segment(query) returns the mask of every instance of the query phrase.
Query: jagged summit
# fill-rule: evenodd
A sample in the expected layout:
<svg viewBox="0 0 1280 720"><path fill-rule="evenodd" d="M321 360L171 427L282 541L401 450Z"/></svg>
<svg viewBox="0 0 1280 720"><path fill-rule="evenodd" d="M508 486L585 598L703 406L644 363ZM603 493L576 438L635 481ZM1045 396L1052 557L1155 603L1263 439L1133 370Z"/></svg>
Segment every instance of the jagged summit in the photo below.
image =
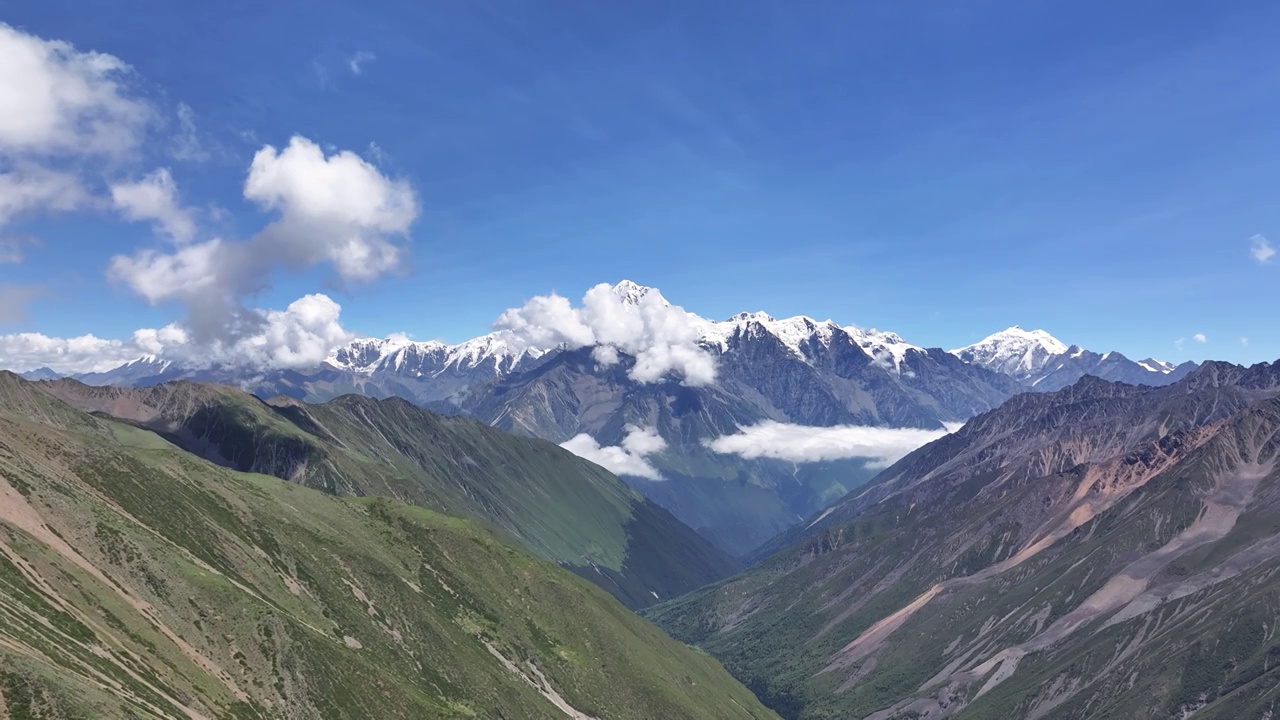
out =
<svg viewBox="0 0 1280 720"><path fill-rule="evenodd" d="M656 288L641 285L625 278L613 286L613 292L619 296L626 305L639 305L642 299L651 295L660 299L665 306L670 304Z"/></svg>

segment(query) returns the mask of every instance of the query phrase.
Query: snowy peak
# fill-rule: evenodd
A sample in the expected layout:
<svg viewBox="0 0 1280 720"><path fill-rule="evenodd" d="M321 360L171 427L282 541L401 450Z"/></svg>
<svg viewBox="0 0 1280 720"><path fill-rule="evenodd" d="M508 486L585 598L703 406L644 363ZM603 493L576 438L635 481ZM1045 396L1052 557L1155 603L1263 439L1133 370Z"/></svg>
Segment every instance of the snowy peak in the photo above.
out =
<svg viewBox="0 0 1280 720"><path fill-rule="evenodd" d="M619 296L625 305L639 305L642 299L651 296L658 298L664 305L671 305L656 288L640 285L630 280L624 279L613 286L612 291Z"/></svg>
<svg viewBox="0 0 1280 720"><path fill-rule="evenodd" d="M910 351L925 352L923 348L909 343L895 333L878 330L874 328L866 329L848 325L844 330L877 364L895 374L901 374L903 365Z"/></svg>
<svg viewBox="0 0 1280 720"><path fill-rule="evenodd" d="M840 327L831 321L818 321L806 316L797 316L777 320L765 312L740 312L725 321L717 322L694 317L698 325L702 344L723 353L730 347L730 341L736 337L749 339L770 336L776 339L796 357L808 362L810 358L805 348L808 343L815 342L823 346L829 346L833 334Z"/></svg>
<svg viewBox="0 0 1280 720"><path fill-rule="evenodd" d="M1027 331L1016 325L1003 331L995 333L972 345L949 351L966 362L1008 375L1020 380L1030 380L1040 373L1054 357L1068 353L1068 346L1044 330Z"/></svg>
<svg viewBox="0 0 1280 720"><path fill-rule="evenodd" d="M1136 362L1138 365L1152 372L1157 372L1163 374L1168 374L1174 371L1177 367L1172 363L1152 358L1147 358Z"/></svg>
<svg viewBox="0 0 1280 720"><path fill-rule="evenodd" d="M474 372L483 375L501 376L509 372L525 357L535 358L543 355L541 350L516 350L507 334L500 332L494 332L452 346L438 341L412 341L402 336L357 339L335 351L328 360L328 364L339 369L366 375L385 372L416 378L434 377L447 372L466 374Z"/></svg>
<svg viewBox="0 0 1280 720"><path fill-rule="evenodd" d="M962 360L1011 377L1036 391L1054 391L1071 385L1086 376L1093 376L1106 380L1145 385L1164 385L1177 381L1193 368L1176 367L1171 363L1150 358L1135 362L1118 352L1111 351L1100 354L1076 345L1067 346L1043 330L1027 331L1016 326L989 336L978 343L950 351Z"/></svg>
<svg viewBox="0 0 1280 720"><path fill-rule="evenodd" d="M361 338L353 340L345 346L337 348L329 357L328 363L336 367L358 373L366 373L376 369L385 358L403 347L415 344L403 335L394 335L386 338Z"/></svg>

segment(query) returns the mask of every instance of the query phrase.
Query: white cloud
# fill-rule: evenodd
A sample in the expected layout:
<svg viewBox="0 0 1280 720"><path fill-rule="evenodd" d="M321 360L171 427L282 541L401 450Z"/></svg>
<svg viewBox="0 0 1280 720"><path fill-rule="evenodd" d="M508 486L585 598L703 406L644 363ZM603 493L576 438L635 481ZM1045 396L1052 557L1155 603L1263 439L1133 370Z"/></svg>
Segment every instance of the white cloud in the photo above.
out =
<svg viewBox="0 0 1280 720"><path fill-rule="evenodd" d="M359 75L362 73L362 67L365 63L370 62L376 59L376 54L366 51L358 51L347 59L348 66L352 74Z"/></svg>
<svg viewBox="0 0 1280 720"><path fill-rule="evenodd" d="M87 335L71 338L56 338L37 333L19 333L8 335L0 335L0 367L20 372L47 366L60 372L88 372L108 370L138 357L137 349L130 343Z"/></svg>
<svg viewBox="0 0 1280 720"><path fill-rule="evenodd" d="M137 182L121 182L111 185L110 190L113 202L125 217L132 221L154 221L171 238L180 243L191 242L196 232L196 225L192 211L182 207L178 199L177 186L167 168L160 168Z"/></svg>
<svg viewBox="0 0 1280 720"><path fill-rule="evenodd" d="M170 155L175 159L182 161L201 161L206 160L210 157L210 153L203 145L196 124L196 118L194 110L184 103L178 103L175 112L177 128L170 142Z"/></svg>
<svg viewBox="0 0 1280 720"><path fill-rule="evenodd" d="M242 318L248 329L228 340L203 341L178 324L136 330L128 340L104 339L89 335L73 338L55 338L36 333L0 334L0 368L22 371L48 366L57 371L70 373L106 371L144 355L152 355L190 367L204 367L223 363L261 369L305 368L317 366L337 347L350 341L352 336L340 324L340 305L321 293L297 299L284 310L246 310ZM5 288L0 287L0 300L5 299Z"/></svg>
<svg viewBox="0 0 1280 720"><path fill-rule="evenodd" d="M0 172L0 227L19 215L39 211L70 211L89 203L90 195L74 173L51 169L21 160L5 172Z"/></svg>
<svg viewBox="0 0 1280 720"><path fill-rule="evenodd" d="M1175 348L1178 350L1182 350L1186 342L1186 337L1180 337L1174 341Z"/></svg>
<svg viewBox="0 0 1280 720"><path fill-rule="evenodd" d="M191 330L200 337L232 335L243 324L242 299L267 287L275 269L302 270L324 263L331 264L341 282L370 281L397 268L401 260L402 250L394 241L407 234L418 213L416 199L408 182L388 178L353 152L338 152L327 156L314 142L295 136L282 151L270 146L262 148L253 159L244 188L244 197L279 215L276 220L252 238L239 242L216 239L186 246L169 253L148 250L112 259L108 275L125 283L153 304L175 299L187 305Z"/></svg>
<svg viewBox="0 0 1280 720"><path fill-rule="evenodd" d="M407 181L389 179L354 152L342 151L326 157L318 145L297 135L282 152L268 145L255 154L244 189L245 197L266 209L277 210L281 217L260 236L267 245L283 255L283 261L307 264L330 260L344 280L369 280L387 272L400 260L400 251L388 238L406 234L419 213L416 198Z"/></svg>
<svg viewBox="0 0 1280 720"><path fill-rule="evenodd" d="M645 457L660 452L668 446L655 429L644 429L634 425L627 425L627 433L620 446L602 446L588 434L582 433L561 444L561 447L583 458L603 467L616 475L625 475L646 478L652 480L662 480L663 478L656 468Z"/></svg>
<svg viewBox="0 0 1280 720"><path fill-rule="evenodd" d="M152 114L145 104L128 96L123 83L130 73L129 67L115 56L94 52L81 52L66 42L45 40L0 23L0 96L0 152L11 154L121 154L137 145L140 130Z"/></svg>
<svg viewBox="0 0 1280 720"><path fill-rule="evenodd" d="M94 201L81 179L77 165L86 160L113 161L134 150L152 113L146 104L129 96L123 83L130 75L129 67L111 55L78 51L68 43L41 39L0 22L0 169L0 230L18 216L41 212L77 210Z"/></svg>
<svg viewBox="0 0 1280 720"><path fill-rule="evenodd" d="M1207 343L1207 336L1202 333L1197 333L1192 337L1196 342L1202 344Z"/></svg>
<svg viewBox="0 0 1280 720"><path fill-rule="evenodd" d="M740 429L737 433L705 441L705 445L717 453L737 455L747 459L769 458L798 463L863 458L869 467L887 467L912 451L957 429L958 425L942 430L853 426L820 427L789 424L768 420Z"/></svg>
<svg viewBox="0 0 1280 720"><path fill-rule="evenodd" d="M1241 337L1240 340L1241 345L1247 347L1249 346L1249 338L1247 337Z"/></svg>
<svg viewBox="0 0 1280 720"><path fill-rule="evenodd" d="M696 319L679 307L670 305L657 291L625 295L607 284L600 284L587 291L580 307L575 308L567 299L555 294L534 297L523 306L505 311L495 323L495 329L509 333L515 346L546 350L561 346L573 349L596 346L592 357L602 365L617 364L622 353L634 356L636 362L627 374L638 382L657 382L669 375L676 375L685 385L700 386L714 383L716 367L714 357L700 346Z"/></svg>
<svg viewBox="0 0 1280 720"><path fill-rule="evenodd" d="M1258 234L1250 238L1250 252L1253 258L1259 263L1264 264L1269 262L1276 253L1275 249L1271 242L1264 235Z"/></svg>

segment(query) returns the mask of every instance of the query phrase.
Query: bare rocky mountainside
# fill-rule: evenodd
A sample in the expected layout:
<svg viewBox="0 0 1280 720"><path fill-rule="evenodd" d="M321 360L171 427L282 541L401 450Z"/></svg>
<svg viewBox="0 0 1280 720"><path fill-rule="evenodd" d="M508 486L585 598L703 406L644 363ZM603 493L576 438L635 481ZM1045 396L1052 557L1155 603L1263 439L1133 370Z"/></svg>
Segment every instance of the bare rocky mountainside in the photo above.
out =
<svg viewBox="0 0 1280 720"><path fill-rule="evenodd" d="M450 517L387 497L339 497L259 472L243 472L224 465L248 464L260 472L292 468L300 480L323 465L333 483L382 452L381 464L395 464L388 447L343 440L352 458L339 460L334 445L314 444L283 419L242 444L225 442L221 432L189 420L215 404L205 387L176 385L164 396L92 395L65 384L53 389L0 372L0 718L108 718L530 718L775 718L707 655L673 640L600 589L474 521ZM375 415L378 404L362 402L307 414L313 422L333 425ZM517 462L526 451L556 459L562 450L518 439L495 463ZM423 431L437 438L421 450L437 456L453 431L438 423ZM132 423L78 409L58 396L116 411ZM219 465L180 448L165 437L221 454ZM273 455L261 455L266 435L293 434ZM391 472L381 480L408 491L414 480ZM223 418L225 432L244 433L244 422ZM547 535L539 554L548 555L555 538Z"/></svg>
<svg viewBox="0 0 1280 720"><path fill-rule="evenodd" d="M783 540L774 554L740 575L646 612L676 637L703 646L785 718L1103 718L1271 718L1280 704L1280 641L1274 633L1280 621L1280 366L1279 362L1247 368L1209 362L1170 386L1140 387L1087 377L1058 392L1023 394L906 457Z"/></svg>

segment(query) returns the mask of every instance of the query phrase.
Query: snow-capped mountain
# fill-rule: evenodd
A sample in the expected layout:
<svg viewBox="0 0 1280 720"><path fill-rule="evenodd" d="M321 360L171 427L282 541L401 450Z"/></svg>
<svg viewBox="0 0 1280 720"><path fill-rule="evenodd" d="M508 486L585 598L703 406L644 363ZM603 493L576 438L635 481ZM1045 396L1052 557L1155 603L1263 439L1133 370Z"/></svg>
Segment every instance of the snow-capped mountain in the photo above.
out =
<svg viewBox="0 0 1280 720"><path fill-rule="evenodd" d="M451 372L464 375L473 374L479 377L500 377L509 373L524 360L538 358L547 351L539 349L519 349L502 333L494 332L452 346L438 341L411 341L401 335L382 339L370 338L357 339L333 352L326 362L333 368L363 375L370 375L380 372L390 372L414 378L434 377Z"/></svg>
<svg viewBox="0 0 1280 720"><path fill-rule="evenodd" d="M186 369L177 366L171 361L152 355L145 355L109 371L79 374L75 378L88 385L116 385L129 386L143 384L153 384L171 379L179 379L187 373Z"/></svg>
<svg viewBox="0 0 1280 720"><path fill-rule="evenodd" d="M1043 330L1027 331L1016 325L993 334L970 346L951 350L950 352L965 361L1014 378L1032 385L1050 361L1068 352L1068 346Z"/></svg>
<svg viewBox="0 0 1280 720"><path fill-rule="evenodd" d="M565 326L612 317L577 336L612 337L629 327L618 311L658 323L642 339L608 345L546 346L566 332L521 334L506 328L457 344L410 340L403 336L358 339L338 349L318 368L281 371L228 367L189 369L151 356L110 371L80 378L95 384L146 385L180 378L240 385L264 397L282 395L319 402L347 393L400 397L443 412L464 413L504 429L561 443L585 433L602 446L621 446L631 426L656 429L666 448L647 459L665 481L627 480L728 551L741 555L873 474L859 460L797 464L767 457L752 459L712 451L710 441L761 423L806 426L873 426L936 431L995 408L1017 393L1068 385L1086 373L1133 382L1173 379L1182 371L1151 359L1136 364L1115 353L1101 355L1066 345L1044 332L1013 328L952 352L915 345L893 333L800 316L779 319L762 312L743 312L724 320L706 319L676 308L655 289L624 281L610 288L620 302L599 304L594 315L558 308ZM702 383L671 375L637 381L634 372L649 341L685 343L678 352L705 354L716 370Z"/></svg>
<svg viewBox="0 0 1280 720"><path fill-rule="evenodd" d="M1086 375L1132 384L1164 385L1176 382L1197 366L1189 362L1178 366L1150 358L1135 362L1117 352L1096 353L1075 345L1068 346L1044 330L1029 331L1014 326L991 335L972 345L949 351L966 362L1007 375L1036 391L1050 392L1072 385Z"/></svg>

